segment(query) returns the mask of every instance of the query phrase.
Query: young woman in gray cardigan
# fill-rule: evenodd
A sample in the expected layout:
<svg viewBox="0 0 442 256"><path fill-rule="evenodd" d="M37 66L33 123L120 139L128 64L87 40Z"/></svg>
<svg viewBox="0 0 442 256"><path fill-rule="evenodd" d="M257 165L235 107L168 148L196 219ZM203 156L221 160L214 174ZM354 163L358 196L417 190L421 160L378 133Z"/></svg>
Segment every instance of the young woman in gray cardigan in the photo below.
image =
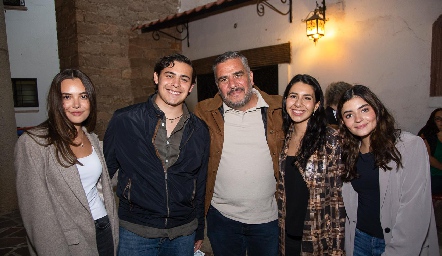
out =
<svg viewBox="0 0 442 256"><path fill-rule="evenodd" d="M106 255L114 255L117 247L118 239L118 218L111 183L97 135L93 134L97 117L96 108L96 96L93 84L85 74L78 70L67 69L56 75L52 82L47 101L48 111L48 119L37 127L24 133L18 140L15 150L15 165L17 176L17 191L20 211L27 234L28 247L31 255L73 255L77 256Z"/></svg>
<svg viewBox="0 0 442 256"><path fill-rule="evenodd" d="M439 256L439 250L431 194L429 161L427 151L424 143L420 137L396 129L394 119L374 93L364 86L356 85L345 92L338 105L338 110L340 125L340 131L343 136L343 151L342 158L345 163L345 168L342 176L343 182L343 198L347 215L345 231L345 246L347 255L398 255L405 256L426 255Z"/></svg>

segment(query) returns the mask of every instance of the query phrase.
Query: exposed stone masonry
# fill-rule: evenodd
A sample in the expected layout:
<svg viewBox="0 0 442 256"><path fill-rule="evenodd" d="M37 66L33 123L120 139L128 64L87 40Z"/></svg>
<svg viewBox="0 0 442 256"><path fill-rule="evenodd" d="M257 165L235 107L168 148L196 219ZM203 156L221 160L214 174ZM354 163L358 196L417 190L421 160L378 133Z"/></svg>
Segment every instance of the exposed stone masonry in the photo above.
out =
<svg viewBox="0 0 442 256"><path fill-rule="evenodd" d="M151 1L131 0L126 1L114 0L103 1L93 0L55 0L60 68L78 68L88 74L97 88L98 94L98 119L96 132L102 140L109 120L116 109L135 103L145 101L150 94L154 92L153 75L153 66L158 59L165 55L181 51L181 42L167 37L161 37L159 41L153 40L151 33L141 34L137 31L130 31L131 27L140 22L158 19L176 12L178 5L178 0ZM173 27L166 32L179 36Z"/></svg>

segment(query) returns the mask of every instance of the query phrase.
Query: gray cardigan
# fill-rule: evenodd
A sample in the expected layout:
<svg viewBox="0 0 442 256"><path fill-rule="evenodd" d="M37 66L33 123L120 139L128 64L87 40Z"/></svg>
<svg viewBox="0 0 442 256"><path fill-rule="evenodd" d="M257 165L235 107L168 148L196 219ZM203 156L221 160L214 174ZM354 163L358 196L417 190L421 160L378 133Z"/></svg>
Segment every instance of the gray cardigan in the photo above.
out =
<svg viewBox="0 0 442 256"><path fill-rule="evenodd" d="M15 148L15 166L17 178L17 192L20 212L27 235L28 245L31 255L64 255L87 256L98 255L95 233L95 226L76 165L67 168L63 167L57 162L54 145L46 147L40 145L26 133L19 138ZM89 133L83 128L87 137L96 151L103 167L102 174L97 186L100 196L104 202L111 225L114 240L115 252L118 244L118 216L111 183L97 135ZM42 139L37 139L42 143Z"/></svg>
<svg viewBox="0 0 442 256"><path fill-rule="evenodd" d="M403 131L396 145L402 157L403 168L397 169L395 162L390 162L391 171L380 169L379 173L380 195L380 217L386 245L385 252L381 255L394 255L409 256L424 255L439 256L439 249L433 208L431 196L430 173L429 160L427 150L425 145L421 138ZM345 239L346 255L353 255L355 230L357 221L357 215L358 197L357 193L353 188L350 182L346 182L343 186L343 197L347 215L346 222Z"/></svg>

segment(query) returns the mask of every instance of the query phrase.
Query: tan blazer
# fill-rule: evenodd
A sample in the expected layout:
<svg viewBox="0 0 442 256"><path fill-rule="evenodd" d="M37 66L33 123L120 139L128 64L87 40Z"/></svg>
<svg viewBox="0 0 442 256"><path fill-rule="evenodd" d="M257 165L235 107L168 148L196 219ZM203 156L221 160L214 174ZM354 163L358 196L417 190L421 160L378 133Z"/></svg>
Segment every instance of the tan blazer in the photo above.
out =
<svg viewBox="0 0 442 256"><path fill-rule="evenodd" d="M98 255L95 233L95 227L88 203L80 178L78 171L75 165L67 168L63 167L58 163L53 145L46 147L40 145L26 133L19 138L15 148L15 166L17 177L17 191L20 211L27 234L29 250L32 255L64 255L87 256ZM100 196L103 200L111 223L114 240L115 252L118 244L118 219L116 206L109 176L97 135L88 133L83 129L98 155L103 167L102 174L97 186ZM43 142L40 138L38 142Z"/></svg>
<svg viewBox="0 0 442 256"><path fill-rule="evenodd" d="M439 256L439 250L436 227L431 196L430 168L427 150L425 145L421 138L405 132L400 135L400 140L396 145L402 157L403 168L397 168L394 162L388 163L392 171L379 170L380 199L380 219L386 245L385 252L381 255L390 255L411 256L422 255ZM345 245L347 255L353 255L355 230L357 221L358 195L349 181L343 184L343 196L345 208L347 213L345 235Z"/></svg>

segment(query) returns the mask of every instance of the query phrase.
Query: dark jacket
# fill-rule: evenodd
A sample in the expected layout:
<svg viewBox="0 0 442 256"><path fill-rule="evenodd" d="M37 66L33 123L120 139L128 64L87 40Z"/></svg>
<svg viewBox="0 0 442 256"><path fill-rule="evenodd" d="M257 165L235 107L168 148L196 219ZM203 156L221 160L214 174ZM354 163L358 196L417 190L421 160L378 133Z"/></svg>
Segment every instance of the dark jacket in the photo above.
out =
<svg viewBox="0 0 442 256"><path fill-rule="evenodd" d="M205 204L205 212L207 213L213 194L215 184L216 176L220 161L224 142L224 123L222 107L223 103L221 96L218 93L212 98L199 102L195 109L195 114L207 123L210 131L211 142L210 149L209 171L207 179L206 197ZM273 163L275 179L278 177L278 167L279 155L281 151L284 139L284 133L282 129L282 97L278 95L268 95L255 86L253 87L258 90L262 97L269 106L268 108L263 108L262 111L263 122L266 132L266 136Z"/></svg>
<svg viewBox="0 0 442 256"><path fill-rule="evenodd" d="M176 162L166 170L163 166L154 143L154 138L164 114L153 106L153 94L146 102L137 104L120 109L115 112L108 126L104 139L104 153L111 177L119 170L118 177L117 195L119 199L119 216L121 220L145 226L164 229L176 227L189 223L198 217L198 226L195 240L202 240L204 236L204 202L210 137L207 128L203 122L191 113L183 132L180 148L180 153Z"/></svg>
<svg viewBox="0 0 442 256"><path fill-rule="evenodd" d="M329 106L328 105L325 109L326 116L327 120L327 123L333 125L338 125L338 122L334 114L334 109Z"/></svg>

